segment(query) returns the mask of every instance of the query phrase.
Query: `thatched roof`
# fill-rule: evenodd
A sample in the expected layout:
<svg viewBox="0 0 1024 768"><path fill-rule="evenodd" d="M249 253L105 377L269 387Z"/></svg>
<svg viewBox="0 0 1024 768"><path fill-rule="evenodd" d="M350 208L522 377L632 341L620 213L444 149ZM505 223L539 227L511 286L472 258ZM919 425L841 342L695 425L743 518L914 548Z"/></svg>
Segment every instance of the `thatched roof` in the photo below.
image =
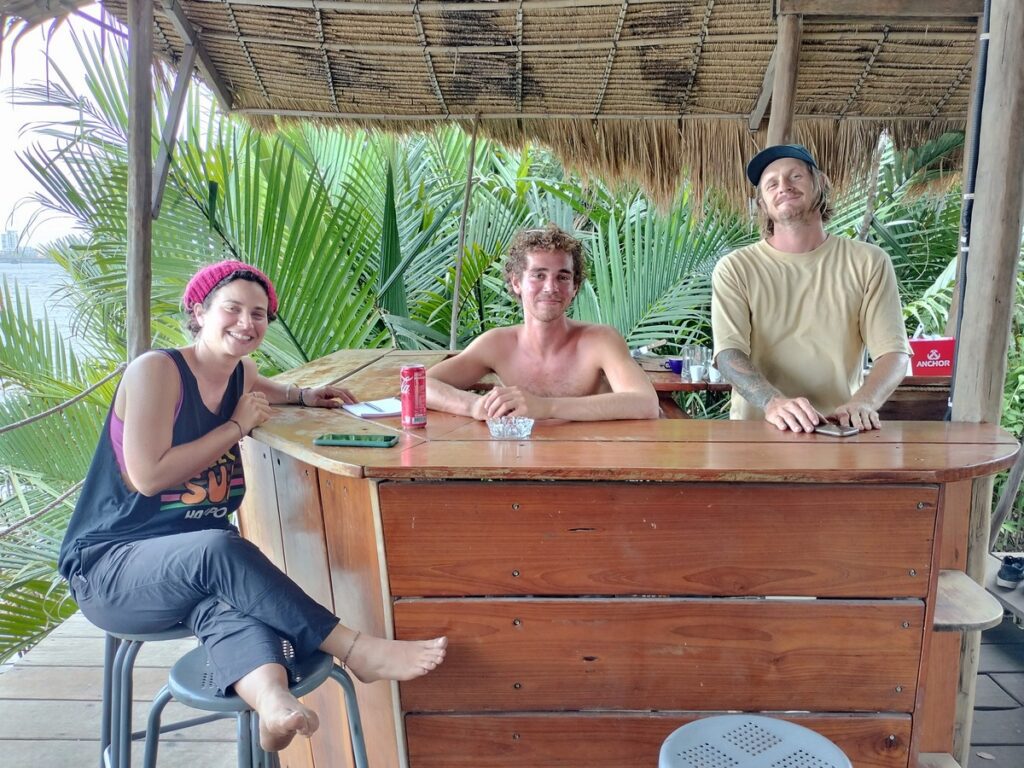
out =
<svg viewBox="0 0 1024 768"><path fill-rule="evenodd" d="M671 196L684 170L701 190L710 185L726 189L736 199L747 195L743 164L765 141L764 92L777 34L775 6L805 11L796 100L795 138L813 148L823 168L839 183L867 165L880 132L888 129L899 142L919 141L966 124L981 0L889 2L885 7L912 6L927 17L876 18L855 16L875 0L468 0L156 0L155 53L173 64L182 54L185 37L194 34L199 46L198 70L231 110L263 125L278 117L354 123L403 130L447 120L480 124L482 132L512 145L532 139L552 147L569 167L610 180L638 180L659 200ZM105 7L125 21L127 0L105 0ZM850 16L812 15L829 7L844 6ZM960 19L936 14L963 13Z"/></svg>

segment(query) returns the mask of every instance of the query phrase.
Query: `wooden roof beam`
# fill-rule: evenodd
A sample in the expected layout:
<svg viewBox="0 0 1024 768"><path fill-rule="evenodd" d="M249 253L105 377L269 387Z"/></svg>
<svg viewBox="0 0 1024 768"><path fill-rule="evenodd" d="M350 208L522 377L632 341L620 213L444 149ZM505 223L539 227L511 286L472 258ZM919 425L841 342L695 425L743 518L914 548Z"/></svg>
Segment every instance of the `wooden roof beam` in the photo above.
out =
<svg viewBox="0 0 1024 768"><path fill-rule="evenodd" d="M230 90L224 82L217 69L177 0L162 0L161 4L164 13L186 45L191 45L195 50L199 68L202 73L207 84L213 91L224 111L230 111L232 107L232 100Z"/></svg>
<svg viewBox="0 0 1024 768"><path fill-rule="evenodd" d="M194 46L186 45L179 63L176 79L164 124L155 168L152 195L152 218L157 219L161 208L163 195L172 159L177 133L184 104L194 65L196 52Z"/></svg>
<svg viewBox="0 0 1024 768"><path fill-rule="evenodd" d="M809 17L829 17L839 19L863 19L874 18L887 20L912 18L931 19L953 19L962 18L973 22L983 14L984 0L776 0L776 8L778 16L794 14Z"/></svg>
<svg viewBox="0 0 1024 768"><path fill-rule="evenodd" d="M795 97L799 65L799 59L802 35L802 17L798 15L783 15L778 17L778 37L777 48L778 56L775 67L767 141L767 146L788 143L791 139L795 105Z"/></svg>
<svg viewBox="0 0 1024 768"><path fill-rule="evenodd" d="M753 132L759 129L770 101L774 84L775 71L778 57L778 43L773 51L766 68L762 86L757 99L748 119L748 129Z"/></svg>
<svg viewBox="0 0 1024 768"><path fill-rule="evenodd" d="M597 98L594 105L593 114L595 117L600 113L612 71L620 37L630 0L622 0L615 29L612 36L603 77Z"/></svg>
<svg viewBox="0 0 1024 768"><path fill-rule="evenodd" d="M419 0L414 0L412 9L415 25L426 67L428 76L434 91L435 96L442 111L445 116L449 115L449 110L446 103L437 78L435 69L427 41L420 13Z"/></svg>

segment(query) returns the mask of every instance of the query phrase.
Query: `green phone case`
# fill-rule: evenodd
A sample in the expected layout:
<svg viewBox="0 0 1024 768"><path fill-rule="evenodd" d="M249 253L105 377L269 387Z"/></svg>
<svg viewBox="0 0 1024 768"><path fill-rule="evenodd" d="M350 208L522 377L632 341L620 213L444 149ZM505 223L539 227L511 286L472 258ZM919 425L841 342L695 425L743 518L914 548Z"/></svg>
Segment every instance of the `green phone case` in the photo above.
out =
<svg viewBox="0 0 1024 768"><path fill-rule="evenodd" d="M320 435L313 440L313 445L324 446L376 447L392 447L398 442L398 435L374 434L376 435Z"/></svg>

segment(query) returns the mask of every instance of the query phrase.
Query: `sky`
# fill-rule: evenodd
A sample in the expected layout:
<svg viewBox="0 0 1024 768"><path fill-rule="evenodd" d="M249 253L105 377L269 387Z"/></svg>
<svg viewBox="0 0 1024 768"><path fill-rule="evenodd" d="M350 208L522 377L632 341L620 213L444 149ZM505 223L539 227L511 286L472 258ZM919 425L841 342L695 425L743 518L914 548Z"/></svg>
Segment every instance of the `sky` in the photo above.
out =
<svg viewBox="0 0 1024 768"><path fill-rule="evenodd" d="M22 130L25 125L52 117L53 110L14 104L11 91L13 87L22 87L32 82L46 82L46 58L48 23L19 40L14 48L12 62L11 38L5 39L0 67L0 232L11 229L22 231L28 223L32 207L17 204L36 190L35 181L17 158L18 151L26 148L33 142ZM81 66L71 36L72 29L89 32L96 27L83 19L71 18L69 22L61 24L49 43L49 55L74 84L82 88L80 77ZM50 218L22 243L37 246L71 233L74 225L70 220ZM84 9L85 14L95 17L99 15L98 7L90 6Z"/></svg>

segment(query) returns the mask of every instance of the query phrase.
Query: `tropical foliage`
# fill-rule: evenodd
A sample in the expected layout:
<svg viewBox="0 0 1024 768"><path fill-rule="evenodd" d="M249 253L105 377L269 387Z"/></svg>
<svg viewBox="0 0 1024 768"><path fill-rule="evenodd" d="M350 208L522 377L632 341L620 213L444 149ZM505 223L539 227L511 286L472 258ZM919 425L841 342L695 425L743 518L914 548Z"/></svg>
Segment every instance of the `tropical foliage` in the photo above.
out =
<svg viewBox="0 0 1024 768"><path fill-rule="evenodd" d="M260 352L266 373L287 369L340 348L387 346L439 349L448 345L455 277L454 263L471 139L455 126L401 138L379 132L330 130L312 125L288 125L269 135L215 112L209 96L196 88L188 101L160 214L153 227L153 346L186 343L177 304L187 278L198 265L229 256L259 265L273 278L281 298L281 312ZM747 218L710 203L698 209L684 191L670 211L659 214L637 190L612 190L571 177L544 151L533 146L514 151L486 141L476 142L472 195L467 217L457 334L460 344L489 327L514 321L519 309L505 289L499 262L516 230L553 220L586 240L593 277L574 306L576 317L615 325L635 347L662 338L672 346L708 339L709 272L720 255L756 237ZM51 245L49 255L67 271L62 302L73 310L74 347L12 287L7 287L0 319L0 376L7 386L0 417L8 425L55 406L111 373L125 357L126 145L127 97L125 51L115 39L79 41L88 94L74 94L60 70L53 69L51 82L21 89L17 100L50 105L55 117L34 129L42 141L23 157L39 185L35 200L43 211L73 217L82 234ZM2 526L36 513L83 477L117 380L113 380L62 412L0 436L0 466L7 467L9 497L0 510ZM60 534L71 505L68 500L0 540L1 657L31 642L73 608L54 569ZM167 91L157 93L153 151L166 108Z"/></svg>
<svg viewBox="0 0 1024 768"><path fill-rule="evenodd" d="M153 227L153 346L174 346L187 342L177 305L185 283L197 265L232 256L256 264L273 277L282 308L260 352L263 371L274 374L344 347L444 348L449 343L460 220L471 138L454 126L402 137L365 130L342 131L291 123L268 135L216 112L209 94L192 89L159 216ZM506 292L499 262L516 230L553 221L585 239L591 276L572 308L577 318L614 325L634 348L664 338L668 347L709 340L710 273L718 257L757 238L753 222L708 196L699 207L684 188L670 211L659 212L635 189L614 189L567 174L545 150L530 146L515 151L480 139L475 146L473 185L466 223L456 335L461 344L487 328L515 321L519 308ZM0 378L7 386L0 407L0 423L13 424L54 406L109 376L125 358L126 146L127 97L125 51L116 40L79 42L88 93L76 95L57 69L50 83L24 88L17 100L50 104L55 117L34 129L42 141L23 158L37 180L39 208L74 218L82 234L53 244L48 253L67 273L62 302L74 311L75 347L12 286L4 286L0 328ZM0 506L0 659L34 641L74 608L55 572L56 552L73 498L54 503L83 477L114 389L116 377L60 413L0 435L0 463L6 478ZM832 230L881 242L895 259L911 328L940 329L948 310L950 261L956 251L959 204L955 190L936 186L942 160L958 150L963 138L950 135L906 155L883 147L877 178L839 202ZM157 92L153 152L166 109L167 90Z"/></svg>

